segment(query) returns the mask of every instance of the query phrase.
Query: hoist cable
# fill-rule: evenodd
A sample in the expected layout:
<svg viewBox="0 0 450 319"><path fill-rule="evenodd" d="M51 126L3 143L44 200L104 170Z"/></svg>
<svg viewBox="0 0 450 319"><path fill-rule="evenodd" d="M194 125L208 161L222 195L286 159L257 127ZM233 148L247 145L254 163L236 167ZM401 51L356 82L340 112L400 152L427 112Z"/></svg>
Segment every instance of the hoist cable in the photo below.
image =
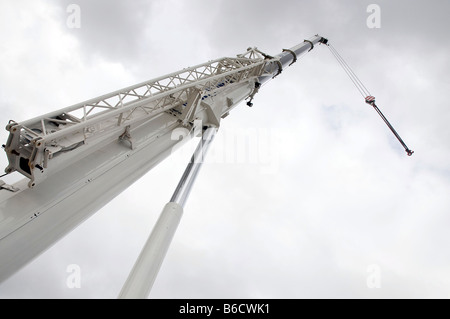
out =
<svg viewBox="0 0 450 319"><path fill-rule="evenodd" d="M350 72L345 66L333 50L329 47L330 51L336 59L337 61L346 73L361 95L365 98L365 96L364 92L360 87Z"/></svg>
<svg viewBox="0 0 450 319"><path fill-rule="evenodd" d="M333 46L330 43L329 47L332 52L341 65L346 71L352 79L354 83L356 82L358 86L360 91L365 96L363 97L370 96L370 91L369 91L347 63Z"/></svg>

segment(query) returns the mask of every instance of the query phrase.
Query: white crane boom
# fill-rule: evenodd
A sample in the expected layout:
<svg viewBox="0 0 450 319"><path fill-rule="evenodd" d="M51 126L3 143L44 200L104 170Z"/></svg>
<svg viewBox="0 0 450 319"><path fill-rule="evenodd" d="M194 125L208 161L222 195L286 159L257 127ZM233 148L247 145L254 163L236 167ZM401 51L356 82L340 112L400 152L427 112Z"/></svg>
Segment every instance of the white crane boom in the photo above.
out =
<svg viewBox="0 0 450 319"><path fill-rule="evenodd" d="M0 282L5 280L81 223L173 152L187 138L178 138L193 136L195 129L219 128L222 119L238 104L247 98L250 107L253 97L263 83L276 76L287 66L296 61L299 56L309 51L317 44L328 42L318 34L310 39L273 57L269 56L254 48L234 58L223 58L211 61L123 89L22 122L10 121L6 128L10 132L5 148L9 163L5 170L7 174L17 171L26 177L11 186L0 180Z"/></svg>

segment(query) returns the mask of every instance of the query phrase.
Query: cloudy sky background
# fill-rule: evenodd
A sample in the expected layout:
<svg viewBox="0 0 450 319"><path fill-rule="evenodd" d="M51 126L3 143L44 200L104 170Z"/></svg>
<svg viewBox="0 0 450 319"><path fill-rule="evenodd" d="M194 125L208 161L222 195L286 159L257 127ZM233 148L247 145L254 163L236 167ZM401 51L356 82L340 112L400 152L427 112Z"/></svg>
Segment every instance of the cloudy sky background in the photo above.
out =
<svg viewBox="0 0 450 319"><path fill-rule="evenodd" d="M0 124L5 126L10 119L21 121L124 87L222 56L234 56L252 45L273 55L316 34L327 37L377 99L378 105L415 154L410 158L373 109L365 103L327 48L320 45L264 87L256 96L252 109L242 104L224 120L188 201L180 225L149 297L154 298L448 298L450 294L450 195L450 114L447 94L450 82L448 37L450 4L447 0L417 1L266 1L246 0L206 1L202 0L126 1L53 1L20 0L0 3ZM182 151L155 168L46 252L0 285L0 298L116 298L164 204L169 200L190 156L190 151ZM81 7L81 28L68 28L66 9L71 2ZM381 28L373 29L367 27L367 6L377 3L381 9ZM67 267L74 264L81 268L81 287L69 289ZM381 288L371 288L368 284L375 272L379 271ZM0 167L6 167L7 161L4 153L0 158ZM8 133L3 129L0 138L5 144Z"/></svg>

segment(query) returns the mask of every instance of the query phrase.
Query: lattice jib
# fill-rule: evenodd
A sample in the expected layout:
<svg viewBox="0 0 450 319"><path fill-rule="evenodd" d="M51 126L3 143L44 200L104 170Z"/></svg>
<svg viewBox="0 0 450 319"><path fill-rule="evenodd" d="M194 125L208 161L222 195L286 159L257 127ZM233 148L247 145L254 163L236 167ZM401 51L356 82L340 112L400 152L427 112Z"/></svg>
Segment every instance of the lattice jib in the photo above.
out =
<svg viewBox="0 0 450 319"><path fill-rule="evenodd" d="M45 171L50 160L59 154L70 152L84 145L93 139L106 138L109 134L118 135L122 134L125 128L138 122L143 121L165 111L178 107L184 107L193 89L208 92L220 89L229 84L248 80L250 78L260 76L268 60L239 58L223 58L212 61L123 89L20 123L11 121L7 128L11 133L5 148L10 164L5 170L9 171L18 170L33 181L35 168Z"/></svg>

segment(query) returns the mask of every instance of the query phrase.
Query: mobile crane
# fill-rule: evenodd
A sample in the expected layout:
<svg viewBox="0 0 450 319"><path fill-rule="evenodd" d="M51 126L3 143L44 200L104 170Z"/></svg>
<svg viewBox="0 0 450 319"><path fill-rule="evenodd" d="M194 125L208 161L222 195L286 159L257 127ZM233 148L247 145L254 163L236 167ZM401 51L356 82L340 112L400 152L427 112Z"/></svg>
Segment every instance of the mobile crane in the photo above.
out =
<svg viewBox="0 0 450 319"><path fill-rule="evenodd" d="M11 185L0 180L0 282L5 280L81 223L173 152L179 146L194 136L203 136L169 203L165 206L155 226L119 296L123 298L146 298L151 287L180 220L185 202L201 164L201 159L222 121L237 105L246 100L248 106L252 107L254 96L265 83L281 74L284 69L296 62L299 57L321 44L328 46L328 40L322 36L317 35L272 57L255 48L248 48L246 52L235 57L224 57L128 87L22 122L9 121L6 128L10 135L4 147L9 163L5 170L5 175L16 171L24 175L23 179ZM369 95L365 101L375 107L375 100Z"/></svg>

